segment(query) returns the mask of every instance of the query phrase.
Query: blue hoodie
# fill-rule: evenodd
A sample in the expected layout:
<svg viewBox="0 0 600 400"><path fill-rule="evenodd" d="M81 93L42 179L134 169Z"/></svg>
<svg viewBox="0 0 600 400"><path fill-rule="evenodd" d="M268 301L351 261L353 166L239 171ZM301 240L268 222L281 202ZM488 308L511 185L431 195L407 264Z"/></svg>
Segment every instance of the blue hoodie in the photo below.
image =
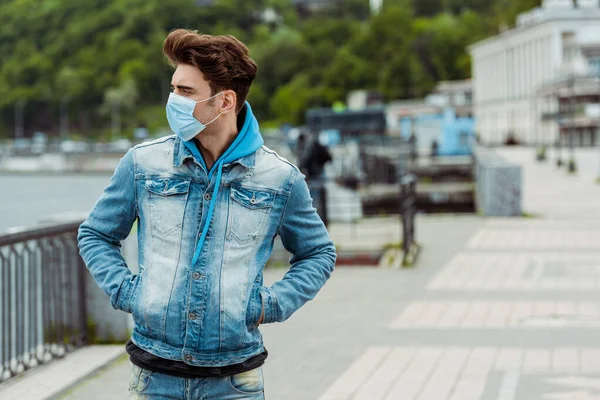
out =
<svg viewBox="0 0 600 400"><path fill-rule="evenodd" d="M243 113L245 108L245 119L242 128L234 141L225 152L217 159L208 173L208 181L210 182L216 170L217 176L207 217L205 224L202 229L202 233L196 248L192 263L193 266L200 255L211 221L221 181L223 165L234 161L249 155L258 150L264 143L264 141L259 131L259 127L258 122L253 114L249 103L245 102L244 108L239 113ZM190 150L198 162L200 162L206 171L208 168L193 139L183 143Z"/></svg>

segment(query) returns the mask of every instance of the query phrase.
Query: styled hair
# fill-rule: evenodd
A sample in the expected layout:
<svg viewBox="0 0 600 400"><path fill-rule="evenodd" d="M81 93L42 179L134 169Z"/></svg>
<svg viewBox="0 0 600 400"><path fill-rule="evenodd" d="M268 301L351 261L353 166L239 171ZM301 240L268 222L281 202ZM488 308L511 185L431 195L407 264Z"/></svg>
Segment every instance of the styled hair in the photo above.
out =
<svg viewBox="0 0 600 400"><path fill-rule="evenodd" d="M201 71L211 88L211 96L223 90L233 90L237 95L236 114L241 110L247 97L251 85L256 76L258 68L255 62L249 55L248 48L240 41L232 35L221 35L217 36L200 34L196 31L181 29L171 31L165 40L163 47L163 51L170 64L174 67L180 64L195 66Z"/></svg>

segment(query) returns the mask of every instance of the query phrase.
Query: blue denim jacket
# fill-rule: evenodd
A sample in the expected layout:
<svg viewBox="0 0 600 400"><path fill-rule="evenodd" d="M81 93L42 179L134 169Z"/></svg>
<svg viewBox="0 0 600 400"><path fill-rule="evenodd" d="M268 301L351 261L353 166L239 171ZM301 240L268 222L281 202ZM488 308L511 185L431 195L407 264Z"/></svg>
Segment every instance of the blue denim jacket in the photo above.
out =
<svg viewBox="0 0 600 400"><path fill-rule="evenodd" d="M282 322L315 296L332 273L336 259L335 248L323 223L315 211L304 177L295 166L264 146L248 155L223 165L219 190L215 192L216 175L209 176L204 166L179 137L170 136L133 147L121 159L108 186L79 230L78 240L81 255L96 282L109 295L112 307L132 314L135 324L132 340L139 347L160 357L199 366L224 366L241 362L263 351L262 337L257 325L264 306L264 323ZM271 254L276 235L280 235L285 248L292 254L290 269L281 280L269 287L263 286L263 269ZM128 269L120 251L120 242L127 237L136 221L139 247L139 272L136 276ZM217 197L203 243L195 258L194 254L205 223L213 192Z"/></svg>

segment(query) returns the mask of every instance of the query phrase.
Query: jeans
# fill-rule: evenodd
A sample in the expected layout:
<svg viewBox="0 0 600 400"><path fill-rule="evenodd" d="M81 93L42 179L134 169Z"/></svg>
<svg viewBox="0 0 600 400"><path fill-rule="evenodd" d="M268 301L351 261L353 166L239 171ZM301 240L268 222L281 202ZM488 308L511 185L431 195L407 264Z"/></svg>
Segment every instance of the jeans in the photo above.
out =
<svg viewBox="0 0 600 400"><path fill-rule="evenodd" d="M132 364L129 383L130 399L159 400L165 399L196 400L231 400L235 399L246 400L264 400L264 385L262 367L235 375L231 376L211 378L182 378L150 371Z"/></svg>

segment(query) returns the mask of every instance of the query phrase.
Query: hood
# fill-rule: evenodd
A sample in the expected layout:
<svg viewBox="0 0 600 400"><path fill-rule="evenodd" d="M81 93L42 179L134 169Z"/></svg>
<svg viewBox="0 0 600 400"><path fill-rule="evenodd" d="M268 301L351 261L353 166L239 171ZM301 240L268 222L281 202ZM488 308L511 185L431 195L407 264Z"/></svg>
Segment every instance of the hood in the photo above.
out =
<svg viewBox="0 0 600 400"><path fill-rule="evenodd" d="M209 171L193 139L192 140L183 142L193 155L196 160L203 165L209 176L209 182L214 173L218 168L220 164L228 164L253 153L263 145L264 141L259 131L259 127L258 122L253 114L250 103L246 102L239 115L244 118L243 126L234 141L225 152L224 154L217 159Z"/></svg>

